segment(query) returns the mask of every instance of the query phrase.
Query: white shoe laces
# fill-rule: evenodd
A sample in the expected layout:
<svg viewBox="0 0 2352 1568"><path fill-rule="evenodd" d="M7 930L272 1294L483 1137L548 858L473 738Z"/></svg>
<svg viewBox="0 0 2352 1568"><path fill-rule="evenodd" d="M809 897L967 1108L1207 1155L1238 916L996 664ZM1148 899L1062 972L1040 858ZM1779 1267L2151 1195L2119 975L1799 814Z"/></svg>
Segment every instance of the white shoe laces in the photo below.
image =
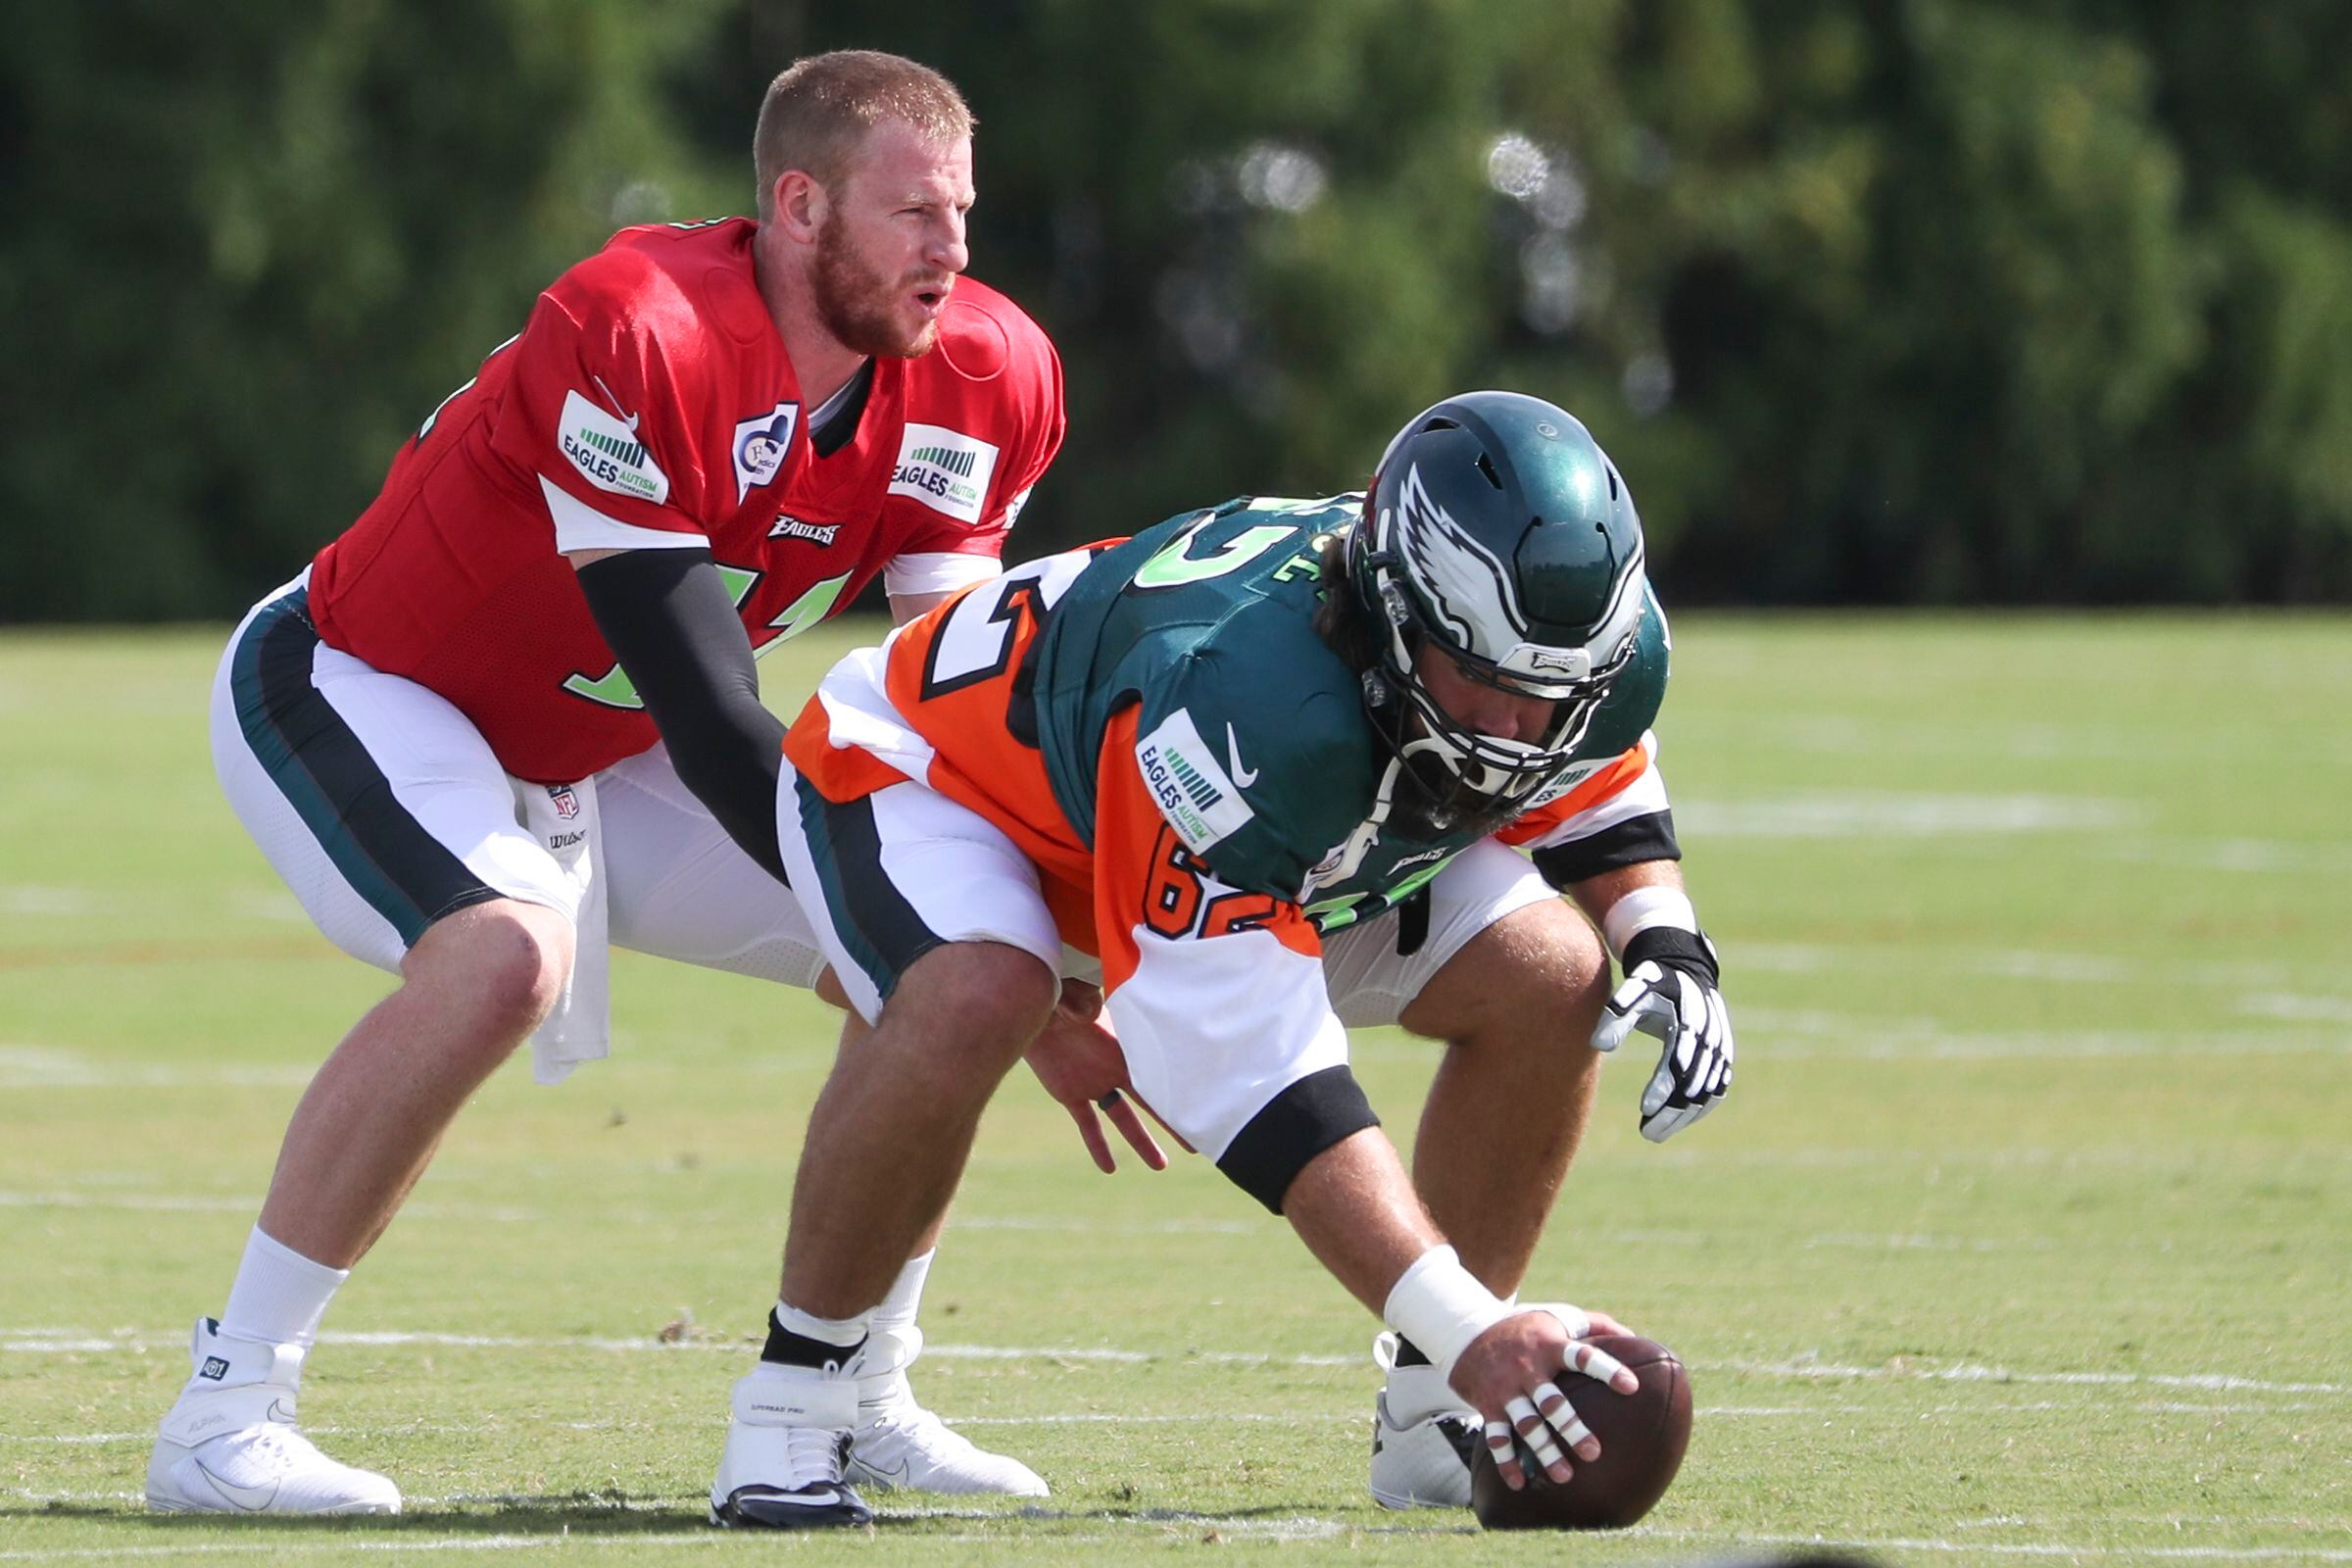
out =
<svg viewBox="0 0 2352 1568"><path fill-rule="evenodd" d="M338 1471L350 1468L325 1456L300 1430L275 1420L214 1437L198 1446L200 1451L210 1448L220 1457L214 1462L226 1462L258 1479L287 1479L310 1465L329 1466Z"/></svg>
<svg viewBox="0 0 2352 1568"><path fill-rule="evenodd" d="M828 1429L811 1427L783 1428L786 1455L794 1487L827 1482L838 1483L843 1480L841 1444L838 1434Z"/></svg>

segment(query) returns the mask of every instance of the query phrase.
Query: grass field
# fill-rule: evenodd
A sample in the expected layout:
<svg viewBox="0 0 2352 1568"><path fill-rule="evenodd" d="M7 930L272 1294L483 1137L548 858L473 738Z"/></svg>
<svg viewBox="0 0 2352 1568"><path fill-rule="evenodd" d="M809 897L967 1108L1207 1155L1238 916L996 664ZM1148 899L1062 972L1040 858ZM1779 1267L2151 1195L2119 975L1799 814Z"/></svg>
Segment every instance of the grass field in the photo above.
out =
<svg viewBox="0 0 2352 1568"><path fill-rule="evenodd" d="M1119 1563L1221 1546L1371 1563L1681 1563L1826 1539L1899 1564L2352 1562L2352 622L2339 619L1748 620L1682 619L1662 754L1701 907L1721 943L1741 1050L1738 1091L1719 1114L1660 1149L1637 1138L1634 1105L1647 1063L1618 1063L1533 1284L1624 1316L1690 1364L1700 1416L1683 1479L1641 1530L1573 1544L1478 1535L1466 1517L1383 1514L1363 1491L1374 1325L1273 1221L1202 1163L1097 1176L1057 1108L1020 1077L993 1109L932 1284L921 1390L936 1409L1042 1470L1056 1494L1042 1507L887 1505L871 1539L740 1540L700 1524L727 1395L768 1300L802 1118L829 1059L830 1015L807 997L624 956L615 972L616 1057L548 1091L511 1065L462 1119L406 1213L336 1303L305 1392L304 1418L338 1455L393 1473L413 1510L398 1521L290 1528L146 1518L137 1501L151 1430L184 1374L189 1321L220 1304L289 1109L323 1050L385 985L313 933L216 796L201 722L216 634L6 635L0 658L0 1560L325 1558L416 1549L464 1558ZM1408 1134L1431 1057L1401 1035L1359 1036L1359 1069L1394 1129ZM770 697L788 706L837 645L815 635L767 663Z"/></svg>

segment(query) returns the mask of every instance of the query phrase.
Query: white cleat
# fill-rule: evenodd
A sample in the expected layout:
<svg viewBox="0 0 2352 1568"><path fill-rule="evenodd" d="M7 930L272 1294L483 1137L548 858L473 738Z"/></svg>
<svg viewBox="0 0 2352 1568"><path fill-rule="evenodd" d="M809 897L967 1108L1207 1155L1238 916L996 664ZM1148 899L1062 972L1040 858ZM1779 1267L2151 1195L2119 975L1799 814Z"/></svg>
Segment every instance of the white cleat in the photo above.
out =
<svg viewBox="0 0 2352 1568"><path fill-rule="evenodd" d="M852 1431L847 1474L853 1482L879 1492L900 1489L951 1494L1000 1494L1041 1498L1051 1494L1044 1480L1020 1460L983 1450L916 1401L903 1370L859 1380L858 1424Z"/></svg>
<svg viewBox="0 0 2352 1568"><path fill-rule="evenodd" d="M322 1453L295 1426L298 1378L306 1352L302 1348L224 1338L212 1319L199 1319L191 1342L193 1372L162 1425L147 1472L146 1500L155 1511L270 1515L348 1515L398 1514L402 1495L388 1477L336 1462Z"/></svg>
<svg viewBox="0 0 2352 1568"><path fill-rule="evenodd" d="M844 1470L850 1429L858 1417L856 1380L763 1363L734 1385L730 1428L710 1500L710 1523L725 1527L782 1529L860 1527L872 1523L873 1513L849 1483Z"/></svg>
<svg viewBox="0 0 2352 1568"><path fill-rule="evenodd" d="M1369 1487L1378 1504L1393 1509L1446 1507L1467 1508L1471 1502L1471 1460L1482 1432L1477 1414L1464 1405L1433 1365L1394 1366L1396 1335L1383 1333L1375 1342L1375 1359L1389 1372L1386 1386L1376 1399Z"/></svg>

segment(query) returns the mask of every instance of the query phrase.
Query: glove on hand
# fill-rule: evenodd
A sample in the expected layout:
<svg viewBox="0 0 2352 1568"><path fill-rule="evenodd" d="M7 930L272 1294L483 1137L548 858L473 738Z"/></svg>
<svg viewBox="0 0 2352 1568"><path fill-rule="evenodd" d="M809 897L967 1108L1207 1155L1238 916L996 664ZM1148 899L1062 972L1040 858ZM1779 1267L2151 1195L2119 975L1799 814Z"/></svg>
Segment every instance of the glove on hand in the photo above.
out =
<svg viewBox="0 0 2352 1568"><path fill-rule="evenodd" d="M1661 1041L1661 1059L1642 1095L1641 1131L1648 1141L1661 1142L1706 1113L1727 1093L1732 1080L1735 1047L1728 1011L1718 988L1719 969L1714 946L1703 934L1669 926L1651 926L1637 933L1627 944L1623 959L1628 976L1606 1003L1591 1042L1597 1051L1612 1052L1637 1030Z"/></svg>

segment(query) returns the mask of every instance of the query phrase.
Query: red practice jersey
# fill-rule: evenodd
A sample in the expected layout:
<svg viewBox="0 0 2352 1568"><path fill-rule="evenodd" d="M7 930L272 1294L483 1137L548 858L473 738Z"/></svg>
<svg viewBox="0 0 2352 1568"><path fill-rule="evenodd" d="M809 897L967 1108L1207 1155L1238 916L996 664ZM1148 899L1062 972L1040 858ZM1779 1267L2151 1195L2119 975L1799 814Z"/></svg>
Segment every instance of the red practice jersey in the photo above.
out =
<svg viewBox="0 0 2352 1568"><path fill-rule="evenodd" d="M1011 301L965 276L956 281L933 351L918 359L878 358L854 437L826 458L812 452L800 385L754 279L752 221L627 228L541 294L523 331L489 357L398 452L379 497L312 565L309 608L324 642L442 694L473 721L510 774L545 784L580 779L654 745L658 733L597 629L564 551L701 545L711 551L758 651L844 608L886 565L893 593L940 592L993 573L1006 530L1058 447L1064 427L1059 361L1044 332Z"/></svg>

